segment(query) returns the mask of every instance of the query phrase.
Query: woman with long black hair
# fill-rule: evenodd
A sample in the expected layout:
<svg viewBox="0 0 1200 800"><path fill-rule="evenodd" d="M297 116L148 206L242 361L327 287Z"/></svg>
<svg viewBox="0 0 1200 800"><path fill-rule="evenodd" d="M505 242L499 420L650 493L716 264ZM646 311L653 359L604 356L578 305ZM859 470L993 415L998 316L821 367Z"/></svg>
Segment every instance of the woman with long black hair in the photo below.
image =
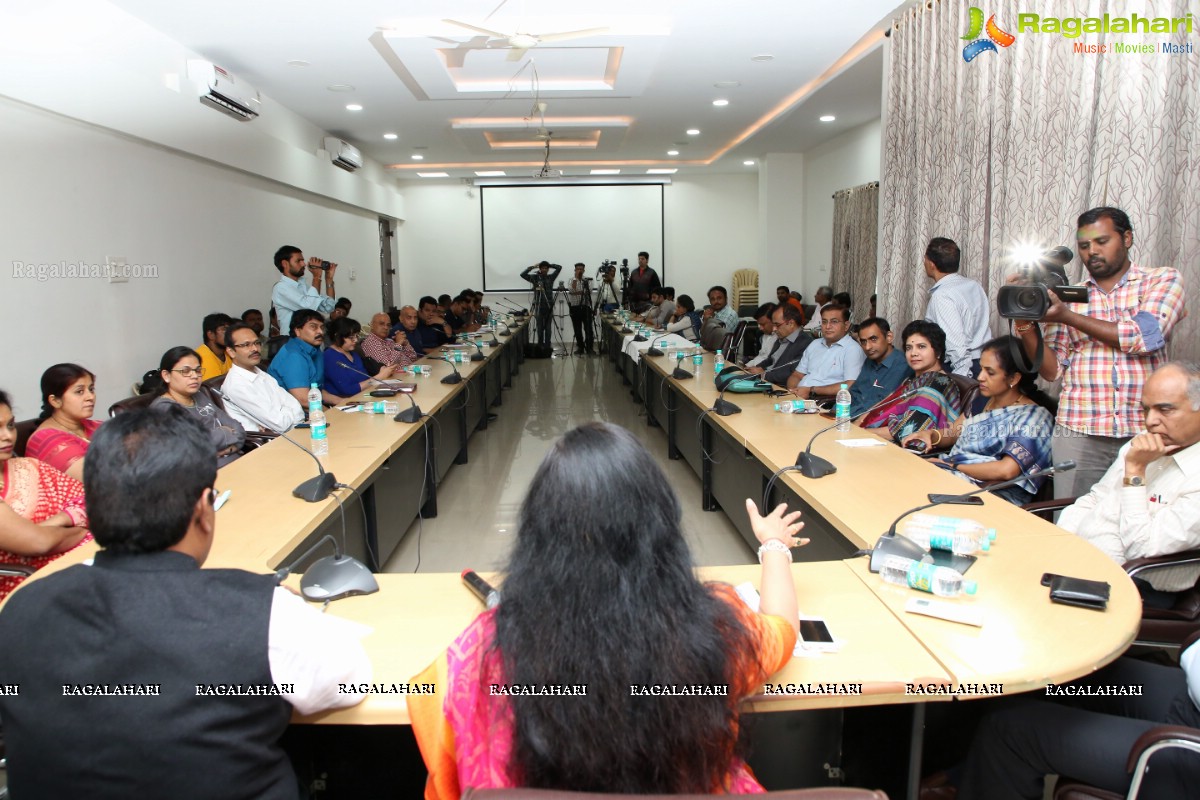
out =
<svg viewBox="0 0 1200 800"><path fill-rule="evenodd" d="M438 661L413 681L436 684L439 695L409 695L409 714L429 772L426 798L458 798L461 789L517 786L617 793L700 793L762 791L739 754L739 703L789 660L797 635L797 602L789 565L801 523L781 505L765 518L749 499L746 506L761 547L761 614L750 610L729 585L698 582L681 529L680 504L645 447L629 431L605 423L590 423L570 431L556 443L539 468L521 508L518 535L501 590L501 604L479 616Z"/></svg>

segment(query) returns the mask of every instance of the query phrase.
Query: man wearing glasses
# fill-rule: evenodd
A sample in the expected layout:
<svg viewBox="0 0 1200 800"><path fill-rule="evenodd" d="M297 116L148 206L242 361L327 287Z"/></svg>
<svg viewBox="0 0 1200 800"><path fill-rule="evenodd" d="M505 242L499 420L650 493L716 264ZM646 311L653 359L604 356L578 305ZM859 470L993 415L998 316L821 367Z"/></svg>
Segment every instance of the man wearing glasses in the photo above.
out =
<svg viewBox="0 0 1200 800"><path fill-rule="evenodd" d="M802 359L788 379L788 390L801 399L834 398L842 383L854 384L867 358L862 347L848 336L850 325L848 307L835 303L828 303L820 312L822 338L806 349Z"/></svg>
<svg viewBox="0 0 1200 800"><path fill-rule="evenodd" d="M851 396L851 417L857 416L867 411L897 388L901 383L913 374L903 354L893 346L893 334L886 319L870 316L859 325L859 342L867 358L850 390Z"/></svg>
<svg viewBox="0 0 1200 800"><path fill-rule="evenodd" d="M274 377L259 368L262 358L262 348L256 331L247 323L235 323L225 331L225 345L233 363L222 385L222 393L232 402L227 404L227 411L249 431L263 431L260 421L270 426L270 432L283 433L304 420L304 410L298 399L281 387ZM250 418L246 413L255 415Z"/></svg>
<svg viewBox="0 0 1200 800"><path fill-rule="evenodd" d="M780 387L787 386L795 366L814 340L801 329L802 319L801 313L794 305L784 304L775 307L771 313L771 319L775 340L761 360L757 359L746 369L750 374L763 375L766 380Z"/></svg>

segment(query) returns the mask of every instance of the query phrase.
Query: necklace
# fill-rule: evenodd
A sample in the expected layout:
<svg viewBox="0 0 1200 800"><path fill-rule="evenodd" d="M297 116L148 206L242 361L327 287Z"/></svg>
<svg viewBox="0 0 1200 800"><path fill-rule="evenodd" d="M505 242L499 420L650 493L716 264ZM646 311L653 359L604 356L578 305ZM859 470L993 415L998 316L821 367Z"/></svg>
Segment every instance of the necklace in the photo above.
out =
<svg viewBox="0 0 1200 800"><path fill-rule="evenodd" d="M47 421L50 425L87 441L89 440L86 434L86 430L81 423L76 430L65 424L55 416L51 416Z"/></svg>

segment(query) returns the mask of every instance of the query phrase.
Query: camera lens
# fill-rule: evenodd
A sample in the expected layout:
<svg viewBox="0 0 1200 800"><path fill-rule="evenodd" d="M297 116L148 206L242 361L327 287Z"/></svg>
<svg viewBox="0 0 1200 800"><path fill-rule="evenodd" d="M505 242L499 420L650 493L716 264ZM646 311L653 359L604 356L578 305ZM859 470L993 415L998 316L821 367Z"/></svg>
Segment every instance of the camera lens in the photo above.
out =
<svg viewBox="0 0 1200 800"><path fill-rule="evenodd" d="M1040 287L1027 287L1022 289L1016 295L1016 303L1019 308L1024 309L1035 309L1041 306L1042 291L1039 291Z"/></svg>

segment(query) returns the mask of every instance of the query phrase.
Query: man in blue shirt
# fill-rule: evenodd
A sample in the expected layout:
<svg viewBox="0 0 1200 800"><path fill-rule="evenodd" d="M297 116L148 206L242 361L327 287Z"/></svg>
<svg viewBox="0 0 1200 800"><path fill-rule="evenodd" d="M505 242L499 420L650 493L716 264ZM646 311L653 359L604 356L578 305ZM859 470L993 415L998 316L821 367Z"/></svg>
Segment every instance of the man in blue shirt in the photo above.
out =
<svg viewBox="0 0 1200 800"><path fill-rule="evenodd" d="M822 338L805 349L802 359L788 380L788 389L796 396L804 399L833 398L843 382L853 386L866 359L863 349L849 335L849 309L837 303L829 303L821 311Z"/></svg>
<svg viewBox="0 0 1200 800"><path fill-rule="evenodd" d="M270 364L268 372L283 388L298 399L304 408L308 409L308 393L313 382L320 388L324 382L324 363L322 353L322 346L325 336L325 319L318 311L302 309L293 314L289 341L282 347ZM343 399L322 390L323 401L331 405L339 403Z"/></svg>
<svg viewBox="0 0 1200 800"><path fill-rule="evenodd" d="M859 342L867 358L856 380L850 388L852 401L850 413L852 417L864 414L898 387L902 382L914 374L903 354L893 346L893 333L887 320L876 317L869 317L860 324Z"/></svg>
<svg viewBox="0 0 1200 800"><path fill-rule="evenodd" d="M275 253L274 262L281 275L272 291L272 305L276 310L280 324L290 326L291 317L297 310L308 309L327 314L332 312L337 302L334 285L334 275L337 267L337 263L329 263L328 268L322 265L327 263L316 257L309 260L307 268L312 274L312 286L306 286L302 282L305 270L304 256L299 248L285 245ZM321 277L323 273L325 277L326 296L320 295Z"/></svg>
<svg viewBox="0 0 1200 800"><path fill-rule="evenodd" d="M714 286L708 291L709 306L703 313L704 320L712 319L724 325L727 332L733 332L737 327L739 320L737 313L728 307L728 295L724 286Z"/></svg>

